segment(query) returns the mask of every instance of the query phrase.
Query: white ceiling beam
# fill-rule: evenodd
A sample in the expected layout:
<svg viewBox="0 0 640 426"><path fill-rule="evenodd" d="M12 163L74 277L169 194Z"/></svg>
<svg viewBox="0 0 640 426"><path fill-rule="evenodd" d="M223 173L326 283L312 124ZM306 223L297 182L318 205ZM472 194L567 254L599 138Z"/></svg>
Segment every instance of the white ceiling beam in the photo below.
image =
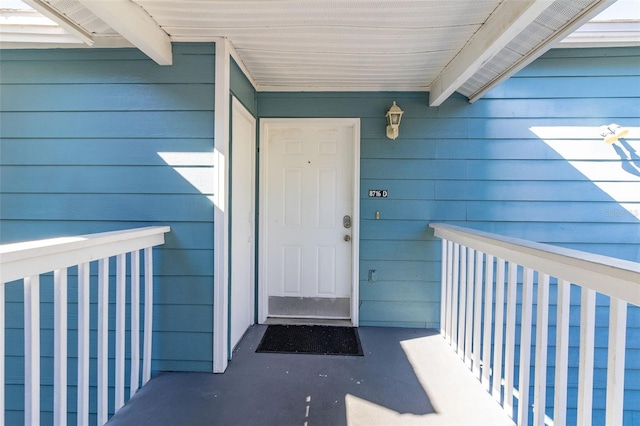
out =
<svg viewBox="0 0 640 426"><path fill-rule="evenodd" d="M172 65L172 50L170 37L143 8L129 0L77 0L84 6L153 60L160 65Z"/></svg>
<svg viewBox="0 0 640 426"><path fill-rule="evenodd" d="M21 0L27 5L38 12L56 23L88 46L92 46L94 42L92 33L87 31L83 28L47 3L42 0Z"/></svg>
<svg viewBox="0 0 640 426"><path fill-rule="evenodd" d="M433 82L430 87L429 106L439 106L486 63L544 11L551 5L552 1L548 0L524 0L514 1L506 0L501 3L477 32Z"/></svg>

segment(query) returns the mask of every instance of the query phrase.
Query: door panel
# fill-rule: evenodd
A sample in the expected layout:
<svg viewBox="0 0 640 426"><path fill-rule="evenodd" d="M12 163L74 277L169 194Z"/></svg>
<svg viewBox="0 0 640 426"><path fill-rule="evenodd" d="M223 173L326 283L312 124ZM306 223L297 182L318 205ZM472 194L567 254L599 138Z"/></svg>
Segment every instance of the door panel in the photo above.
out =
<svg viewBox="0 0 640 426"><path fill-rule="evenodd" d="M344 227L343 216L353 216L354 194L354 126L334 126L270 126L266 138L268 153L268 162L266 173L266 237L264 258L266 262L264 280L269 301L268 314L278 316L349 317L349 299L352 293L353 277L352 229Z"/></svg>

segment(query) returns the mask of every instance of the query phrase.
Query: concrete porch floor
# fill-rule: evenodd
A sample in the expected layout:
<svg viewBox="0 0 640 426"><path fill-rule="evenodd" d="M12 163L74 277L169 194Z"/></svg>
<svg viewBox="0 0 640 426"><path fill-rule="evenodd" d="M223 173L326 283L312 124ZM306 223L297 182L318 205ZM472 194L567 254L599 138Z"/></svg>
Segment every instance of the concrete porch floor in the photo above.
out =
<svg viewBox="0 0 640 426"><path fill-rule="evenodd" d="M250 328L237 347L225 374L195 373L162 373L157 375L130 400L107 424L113 426L136 425L284 425L316 426L361 425L513 425L511 421L435 330L361 327L359 331L365 357L254 353L267 326L256 325Z"/></svg>

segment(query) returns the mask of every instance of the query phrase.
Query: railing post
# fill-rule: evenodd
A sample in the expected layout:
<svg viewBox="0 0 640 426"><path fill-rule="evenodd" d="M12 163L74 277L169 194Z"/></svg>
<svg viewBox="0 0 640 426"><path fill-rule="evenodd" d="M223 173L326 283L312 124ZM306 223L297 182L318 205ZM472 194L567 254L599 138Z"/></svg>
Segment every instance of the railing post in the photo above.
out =
<svg viewBox="0 0 640 426"><path fill-rule="evenodd" d="M144 269L145 289L144 294L145 298L144 315L144 331L143 360L142 385L146 384L150 379L151 373L152 338L153 322L153 249L150 247L144 249Z"/></svg>
<svg viewBox="0 0 640 426"><path fill-rule="evenodd" d="M68 336L67 323L68 304L67 295L67 268L54 271L54 420L54 426L63 426L67 424L67 363L68 359L67 346Z"/></svg>
<svg viewBox="0 0 640 426"><path fill-rule="evenodd" d="M24 344L25 382L24 390L25 394L25 425L36 425L40 423L40 335L39 294L39 275L29 277L24 278L24 330L25 340Z"/></svg>

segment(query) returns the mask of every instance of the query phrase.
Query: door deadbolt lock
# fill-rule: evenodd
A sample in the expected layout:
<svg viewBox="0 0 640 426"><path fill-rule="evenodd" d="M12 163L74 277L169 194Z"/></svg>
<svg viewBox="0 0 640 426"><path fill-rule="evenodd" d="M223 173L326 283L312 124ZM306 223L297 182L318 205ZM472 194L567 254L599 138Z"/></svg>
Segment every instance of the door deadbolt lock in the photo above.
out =
<svg viewBox="0 0 640 426"><path fill-rule="evenodd" d="M344 228L350 228L351 226L351 216L347 215L346 214L343 218L343 224Z"/></svg>
<svg viewBox="0 0 640 426"><path fill-rule="evenodd" d="M347 235L344 236L344 241L349 242L351 240L351 236L347 234Z"/></svg>

